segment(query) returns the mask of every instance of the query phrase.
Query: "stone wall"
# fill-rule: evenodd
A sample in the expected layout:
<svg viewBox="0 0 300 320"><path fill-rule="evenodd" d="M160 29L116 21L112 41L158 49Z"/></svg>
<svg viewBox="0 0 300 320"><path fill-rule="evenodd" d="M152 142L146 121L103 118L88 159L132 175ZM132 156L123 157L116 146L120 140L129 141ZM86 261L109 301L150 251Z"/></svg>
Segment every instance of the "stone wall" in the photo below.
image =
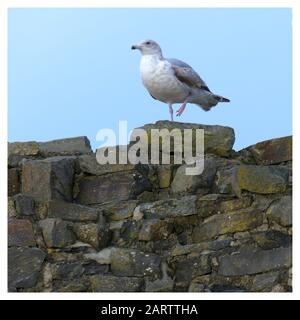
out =
<svg viewBox="0 0 300 320"><path fill-rule="evenodd" d="M164 291L217 292L279 292L292 290L292 255L291 251L292 231L292 137L285 137L262 142L237 152L232 149L235 137L232 128L162 121L142 127L147 130L155 128L205 128L205 167L202 176L185 176L186 165L123 165L98 165L86 136L40 143L36 142L8 143L8 291L42 292L46 291L63 292L111 292L134 291L160 292Z"/></svg>

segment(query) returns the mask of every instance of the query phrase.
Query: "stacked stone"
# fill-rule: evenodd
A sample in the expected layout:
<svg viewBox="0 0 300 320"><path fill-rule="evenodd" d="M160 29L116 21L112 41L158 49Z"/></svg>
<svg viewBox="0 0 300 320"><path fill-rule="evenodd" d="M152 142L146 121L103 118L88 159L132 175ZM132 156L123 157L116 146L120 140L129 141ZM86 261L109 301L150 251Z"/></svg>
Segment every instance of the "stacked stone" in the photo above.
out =
<svg viewBox="0 0 300 320"><path fill-rule="evenodd" d="M59 292L133 292L140 291L157 292L161 291L222 292L291 291L292 239L292 136L264 141L237 152L231 150L235 140L233 128L160 121L143 127L148 133L152 129L204 129L205 153L204 173L200 175L190 176L185 174L186 164L178 165L125 164L99 165L86 137L71 138L40 143L36 142L22 142L8 143L8 291Z"/></svg>

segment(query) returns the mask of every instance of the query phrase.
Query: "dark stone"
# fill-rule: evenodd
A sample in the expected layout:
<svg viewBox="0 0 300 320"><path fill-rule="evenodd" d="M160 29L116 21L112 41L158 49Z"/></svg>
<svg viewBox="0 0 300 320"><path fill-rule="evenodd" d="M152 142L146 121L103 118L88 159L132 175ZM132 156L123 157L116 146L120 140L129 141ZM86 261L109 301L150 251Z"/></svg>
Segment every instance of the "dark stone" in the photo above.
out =
<svg viewBox="0 0 300 320"><path fill-rule="evenodd" d="M206 240L215 238L216 236L231 233L240 232L255 228L263 223L263 218L262 213L252 209L241 209L240 211L229 213L220 214L214 215L206 219L203 223L193 229L192 237L194 242L201 242Z"/></svg>
<svg viewBox="0 0 300 320"><path fill-rule="evenodd" d="M292 238L290 235L274 230L270 230L265 232L260 232L253 235L253 237L256 242L261 248L266 250L275 248L280 247L287 247L291 246L292 242Z"/></svg>
<svg viewBox="0 0 300 320"><path fill-rule="evenodd" d="M256 249L252 247L244 247L240 251L233 255L226 255L220 258L219 265L218 273L225 276L239 276L249 274L253 274L265 272L282 268L286 268L291 266L292 262L292 252L291 247L283 248L278 248L271 250L264 250Z"/></svg>
<svg viewBox="0 0 300 320"><path fill-rule="evenodd" d="M283 168L268 166L241 165L238 169L237 174L237 182L240 190L245 190L256 193L266 194L284 192L288 183L289 173L287 168Z"/></svg>
<svg viewBox="0 0 300 320"><path fill-rule="evenodd" d="M14 168L8 170L8 196L13 196L19 193L20 191L20 182L19 173L19 169L15 168Z"/></svg>
<svg viewBox="0 0 300 320"><path fill-rule="evenodd" d="M148 276L151 278L161 278L161 271L160 267L161 261L161 257L157 255L152 254L130 249L124 249L118 248L112 252L111 261L111 270L114 275L122 277L126 276L135 277L141 277Z"/></svg>
<svg viewBox="0 0 300 320"><path fill-rule="evenodd" d="M72 280L54 280L52 286L53 284L53 287L51 291L56 292L85 292L90 291L89 286L89 280L84 277L80 278L79 278Z"/></svg>
<svg viewBox="0 0 300 320"><path fill-rule="evenodd" d="M218 284L210 286L210 291L213 292L245 292L249 291L245 288L232 285L219 285Z"/></svg>
<svg viewBox="0 0 300 320"><path fill-rule="evenodd" d="M138 292L143 291L144 285L144 279L135 277L118 277L110 275L94 275L90 277L91 289L94 292Z"/></svg>
<svg viewBox="0 0 300 320"><path fill-rule="evenodd" d="M254 193L265 194L270 194L284 192L289 184L290 176L291 173L289 168L283 167L268 166L248 165L239 165L232 168L218 171L216 177L216 187L218 192L235 194L236 196L241 197L242 190L246 190Z"/></svg>
<svg viewBox="0 0 300 320"><path fill-rule="evenodd" d="M44 260L46 255L43 251L37 248L16 247L8 248L8 286L11 288L29 288L34 287L36 283Z"/></svg>
<svg viewBox="0 0 300 320"><path fill-rule="evenodd" d="M273 272L269 272L256 275L253 280L253 284L252 291L256 291L261 292L259 291L266 292L270 292L274 286L278 283L279 277L279 271L271 271Z"/></svg>
<svg viewBox="0 0 300 320"><path fill-rule="evenodd" d="M167 129L170 131L174 129L180 129L180 137L183 137L183 133L185 129L192 129L193 131L192 150L195 150L196 136L196 129L204 129L204 142L205 154L210 153L219 155L224 156L228 155L232 149L235 140L235 136L234 131L232 128L215 125L214 126L208 125L197 124L176 122L166 121L158 121L154 124L147 124L142 127L136 129L144 129L148 137L149 148L151 144L151 136L150 134L152 129ZM170 137L168 132L162 135L164 137ZM171 146L170 150L174 151L172 140L171 141ZM160 143L160 151L163 151L162 146Z"/></svg>
<svg viewBox="0 0 300 320"><path fill-rule="evenodd" d="M127 164L98 164L97 159L95 154L90 155L83 155L78 157L78 161L79 167L82 172L87 173L93 175L102 175L106 174L111 173L126 171L133 171L136 167L137 166L129 163Z"/></svg>
<svg viewBox="0 0 300 320"><path fill-rule="evenodd" d="M48 207L48 217L53 218L60 218L64 220L77 221L83 222L90 221L96 221L98 218L99 213L97 209L73 203L69 203L62 201L57 200L53 200L49 202Z"/></svg>
<svg viewBox="0 0 300 320"><path fill-rule="evenodd" d="M19 167L23 159L31 159L32 157L33 156L29 156L19 155L12 154L8 156L8 168L14 168Z"/></svg>
<svg viewBox="0 0 300 320"><path fill-rule="evenodd" d="M60 219L50 218L46 218L48 219L40 220L39 224L42 230L43 237L47 247L52 248L50 247L57 248L62 248L69 245L74 243L75 242L75 238L71 227L69 223L64 221Z"/></svg>
<svg viewBox="0 0 300 320"><path fill-rule="evenodd" d="M31 216L35 214L34 208L35 210L35 205L34 200L30 197L22 194L18 194L14 196L14 201L17 213L20 216Z"/></svg>
<svg viewBox="0 0 300 320"><path fill-rule="evenodd" d="M98 263L94 261L90 261L87 263L85 263L84 268L84 274L89 275L101 274L105 274L109 272L109 265L105 264L98 264Z"/></svg>
<svg viewBox="0 0 300 320"><path fill-rule="evenodd" d="M176 264L176 270L175 279L176 283L182 287L188 287L189 284L192 279L198 276L199 276L211 273L210 259L209 255L205 254L204 254L197 257L193 258L186 259L177 263Z"/></svg>
<svg viewBox="0 0 300 320"><path fill-rule="evenodd" d="M52 277L54 280L61 280L72 279L80 277L84 272L84 268L80 262L63 262L59 263L56 263L51 265L51 269Z"/></svg>
<svg viewBox="0 0 300 320"><path fill-rule="evenodd" d="M134 199L137 195L147 190L151 191L151 186L148 180L138 172L116 172L118 173L103 175L105 176L96 176L86 177L82 178L79 182L79 193L76 199L78 203L87 204L94 204L117 200L121 201L122 200Z"/></svg>
<svg viewBox="0 0 300 320"><path fill-rule="evenodd" d="M214 214L216 214L220 212L220 202L224 199L224 195L216 194L206 194L208 195L201 196L198 198L196 203L197 213L200 217L205 218Z"/></svg>
<svg viewBox="0 0 300 320"><path fill-rule="evenodd" d="M247 148L252 154L258 164L275 164L287 161L292 160L292 136L287 136L285 137L279 138L263 141L251 146Z"/></svg>
<svg viewBox="0 0 300 320"><path fill-rule="evenodd" d="M205 158L204 169L202 173L197 175L186 175L186 169L195 166L189 166L185 164L179 167L176 172L173 180L171 184L171 189L173 193L194 193L197 189L206 188L211 188L216 172L216 161L212 158Z"/></svg>
<svg viewBox="0 0 300 320"><path fill-rule="evenodd" d="M87 224L76 223L73 228L77 238L81 241L87 243L88 243L96 249L100 249L105 248L108 243L110 239L110 232L108 228L104 225L103 225L96 223L85 223Z"/></svg>
<svg viewBox="0 0 300 320"><path fill-rule="evenodd" d="M39 149L41 154L46 157L60 155L77 155L93 153L88 138L84 136L81 137L78 137L62 139L54 140L53 141L41 142L39 144Z"/></svg>
<svg viewBox="0 0 300 320"><path fill-rule="evenodd" d="M173 256L184 255L189 254L194 252L199 253L206 250L217 251L225 248L229 246L231 241L232 241L232 237L227 239L221 240L217 240L206 242L196 243L184 245L177 245L172 249L171 254Z"/></svg>
<svg viewBox="0 0 300 320"><path fill-rule="evenodd" d="M134 210L137 206L139 201L135 200L126 200L128 201L117 202L112 204L108 204L103 210L105 214L109 219L109 220L116 221L122 220L130 218L133 214Z"/></svg>
<svg viewBox="0 0 300 320"><path fill-rule="evenodd" d="M58 199L66 201L72 201L73 185L74 163L74 157L55 157L42 160L27 160L22 163L22 192L27 195L32 197L37 200L46 201L53 199Z"/></svg>
<svg viewBox="0 0 300 320"><path fill-rule="evenodd" d="M279 224L286 227L292 225L292 196L287 195L289 196L284 196L278 200L273 202L270 206L267 211L267 216L270 221L274 221Z"/></svg>
<svg viewBox="0 0 300 320"><path fill-rule="evenodd" d="M32 225L30 221L29 220L17 219L13 219L8 221L8 246L35 246L36 244L33 231Z"/></svg>
<svg viewBox="0 0 300 320"><path fill-rule="evenodd" d="M150 219L156 218L161 219L173 217L178 217L194 215L196 214L196 201L197 197L192 195L193 196L186 196L178 198L174 198L165 200L161 200L150 203L143 204L139 206L140 211L144 214L145 218Z"/></svg>
<svg viewBox="0 0 300 320"><path fill-rule="evenodd" d="M14 155L29 156L37 156L39 153L39 145L37 142L33 141L28 141L30 142L18 142L8 143L8 156Z"/></svg>

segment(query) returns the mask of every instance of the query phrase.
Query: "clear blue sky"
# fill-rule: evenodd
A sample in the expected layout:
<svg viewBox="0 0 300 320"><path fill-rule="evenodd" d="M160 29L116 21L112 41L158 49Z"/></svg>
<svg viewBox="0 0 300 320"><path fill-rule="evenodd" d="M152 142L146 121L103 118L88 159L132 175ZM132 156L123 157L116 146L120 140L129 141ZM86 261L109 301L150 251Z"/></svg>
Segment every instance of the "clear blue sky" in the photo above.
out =
<svg viewBox="0 0 300 320"><path fill-rule="evenodd" d="M195 105L188 105L179 121L230 126L234 128L236 133L235 150L263 140L292 134L291 66L291 9L10 9L8 35L9 73L8 77L9 91L9 141L48 140L83 135L88 136L94 148L100 145L96 140L96 132L102 128L117 129L119 120L128 120L129 129L148 123L169 118L167 105L152 99L141 83L139 71L140 52L130 50L131 45L147 38L152 38L161 44L165 56L178 58L192 65L214 92L232 99L230 104L220 104L209 112L205 112Z"/></svg>

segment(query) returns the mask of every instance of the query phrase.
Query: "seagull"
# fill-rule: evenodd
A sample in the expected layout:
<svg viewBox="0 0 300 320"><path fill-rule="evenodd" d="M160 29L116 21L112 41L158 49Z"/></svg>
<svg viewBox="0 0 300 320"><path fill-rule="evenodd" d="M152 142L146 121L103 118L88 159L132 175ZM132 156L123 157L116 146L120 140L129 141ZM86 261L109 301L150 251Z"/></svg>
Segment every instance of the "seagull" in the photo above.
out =
<svg viewBox="0 0 300 320"><path fill-rule="evenodd" d="M142 81L144 85L152 97L155 99L168 104L171 117L171 121L173 121L173 109L172 105L176 103L182 103L180 107L176 112L176 116L181 116L184 111L187 104L188 103L196 104L204 110L208 111L220 102L230 102L230 100L224 97L212 93L206 84L191 66L184 62L177 59L168 59L163 57L161 48L158 43L152 40L145 40L140 43L132 46L131 49L139 49L142 55L140 65L140 69Z"/></svg>

